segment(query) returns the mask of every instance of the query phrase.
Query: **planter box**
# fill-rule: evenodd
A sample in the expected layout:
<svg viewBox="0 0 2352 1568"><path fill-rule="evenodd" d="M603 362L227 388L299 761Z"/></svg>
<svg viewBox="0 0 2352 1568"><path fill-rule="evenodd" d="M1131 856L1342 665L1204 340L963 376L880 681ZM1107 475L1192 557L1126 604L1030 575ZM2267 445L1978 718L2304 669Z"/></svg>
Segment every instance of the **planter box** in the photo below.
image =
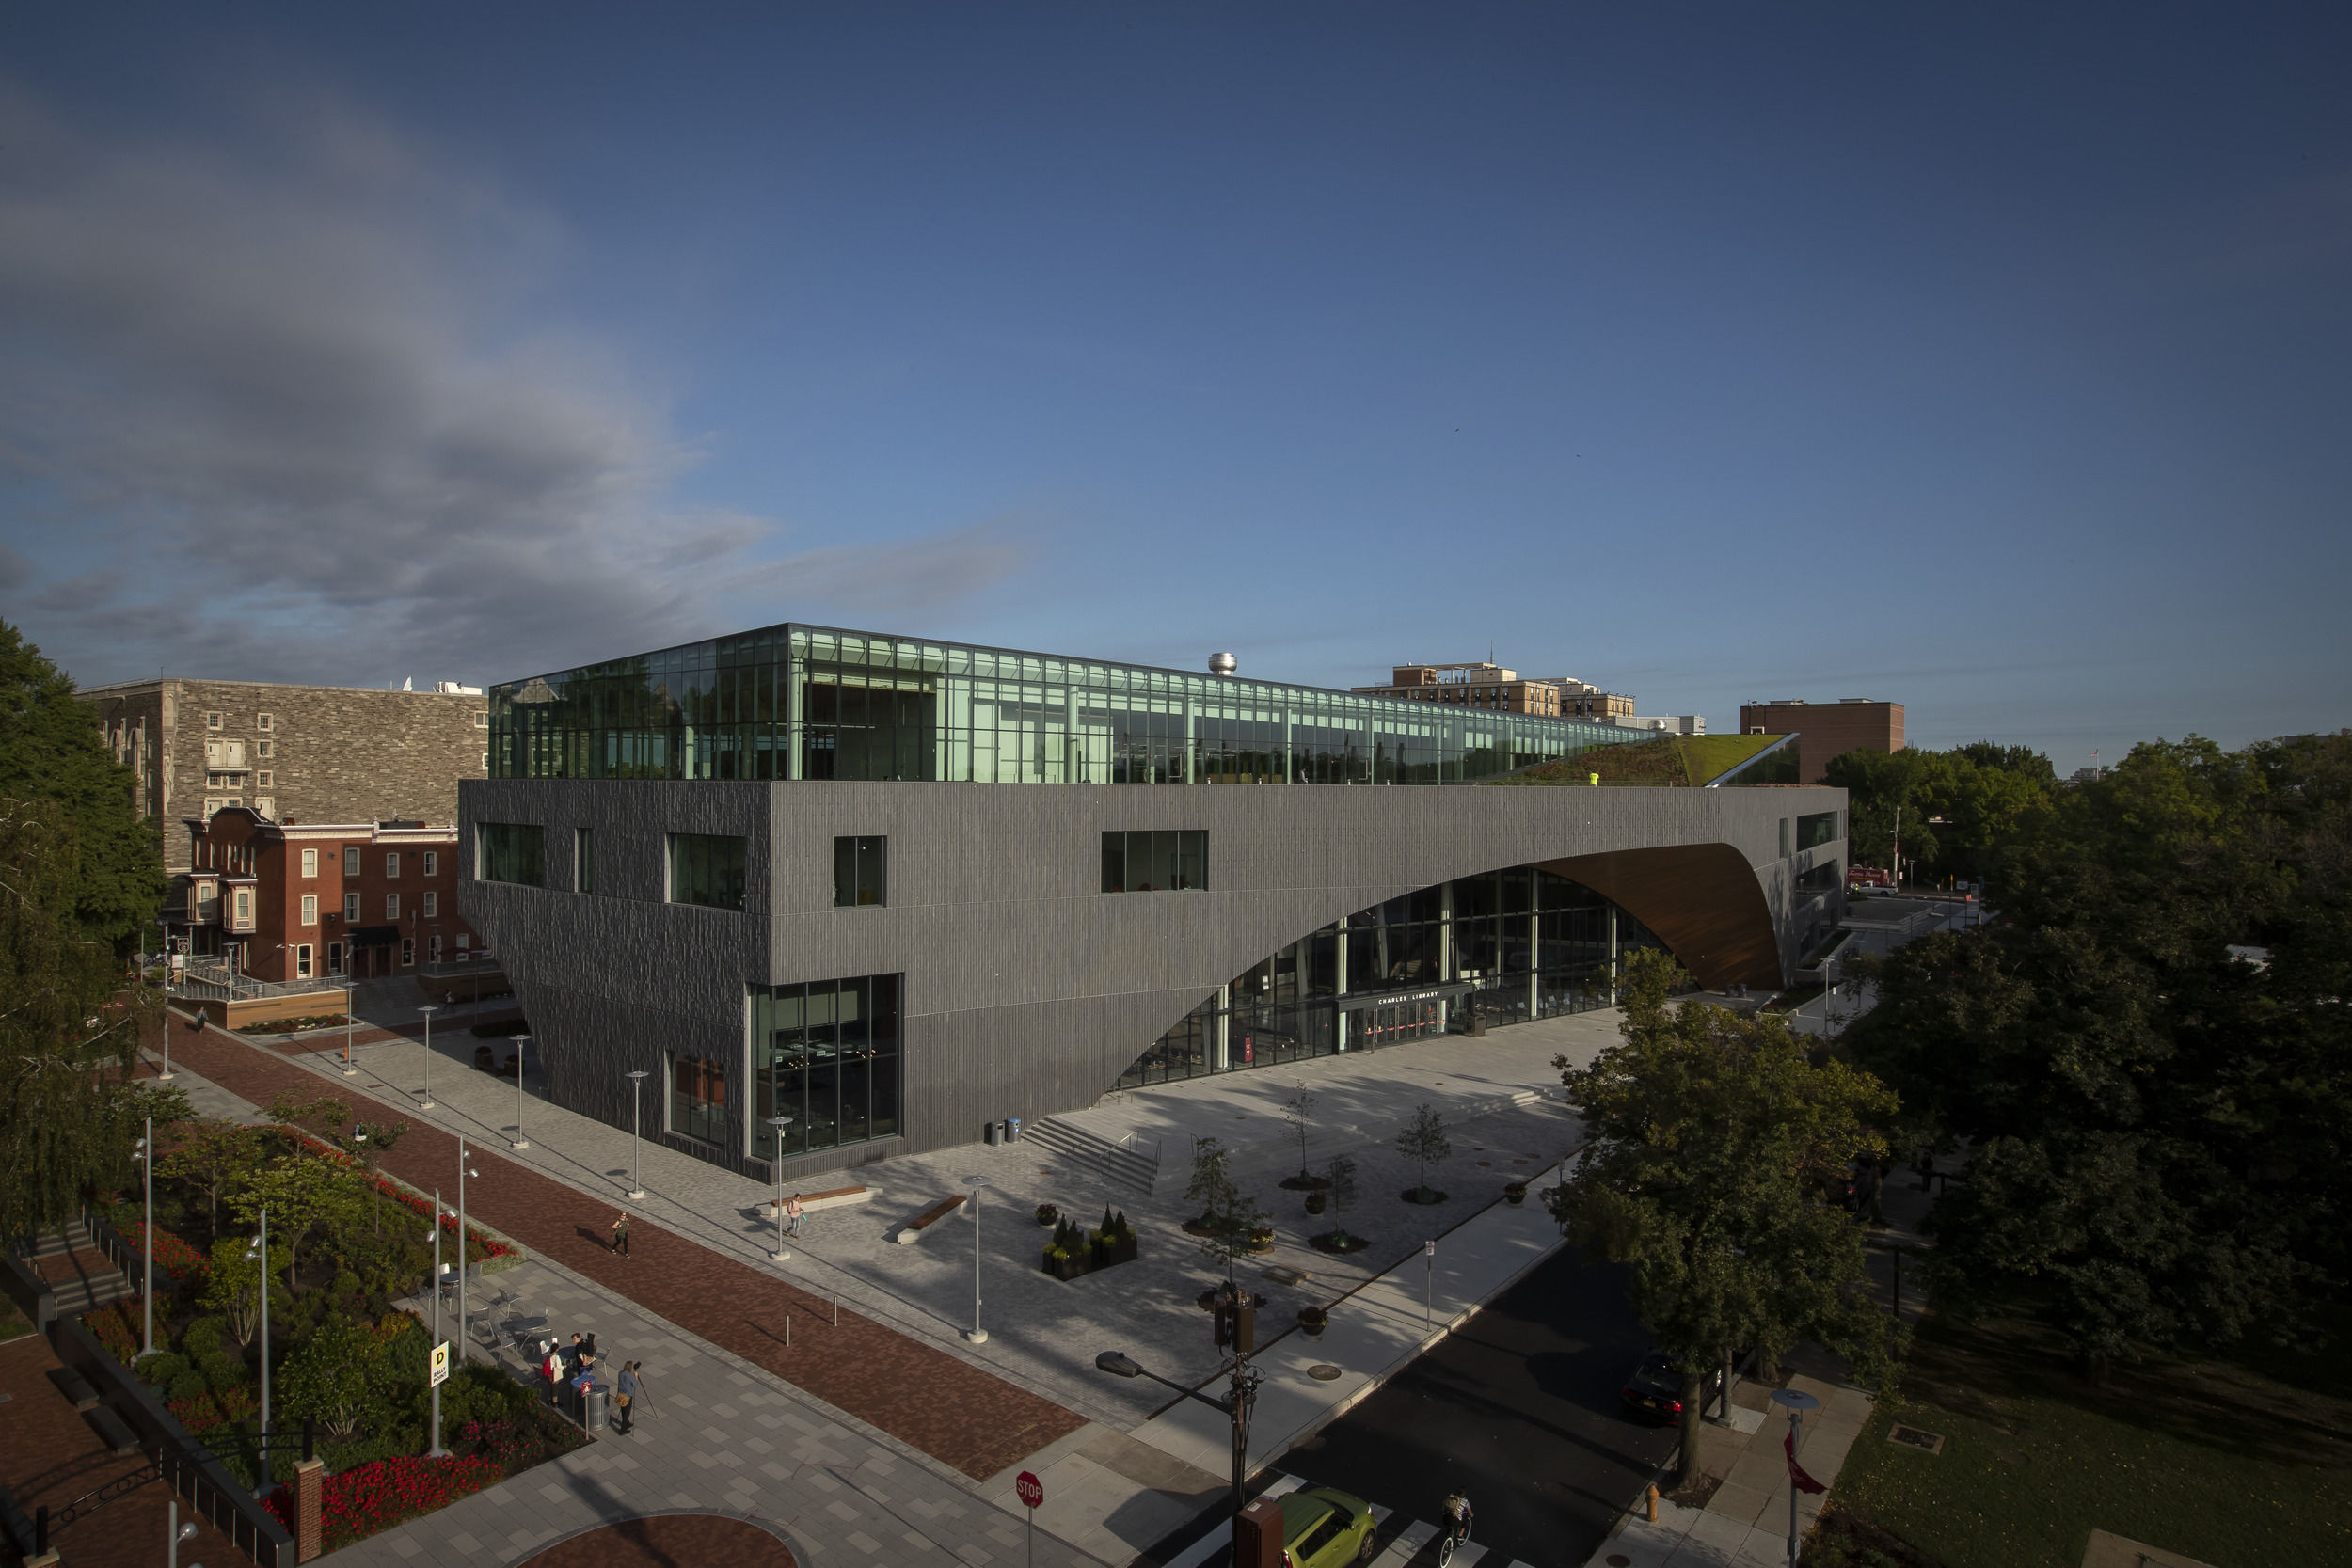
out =
<svg viewBox="0 0 2352 1568"><path fill-rule="evenodd" d="M1042 1270L1064 1282L1073 1280L1092 1271L1095 1265L1090 1251L1081 1251L1076 1253L1056 1256L1048 1252L1042 1259Z"/></svg>

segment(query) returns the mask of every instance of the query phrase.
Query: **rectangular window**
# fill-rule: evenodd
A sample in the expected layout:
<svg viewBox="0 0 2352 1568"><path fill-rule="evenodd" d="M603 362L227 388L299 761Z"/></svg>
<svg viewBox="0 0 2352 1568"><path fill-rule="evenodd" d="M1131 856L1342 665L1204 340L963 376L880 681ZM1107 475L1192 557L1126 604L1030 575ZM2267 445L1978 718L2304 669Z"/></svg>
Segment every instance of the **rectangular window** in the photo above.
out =
<svg viewBox="0 0 2352 1568"><path fill-rule="evenodd" d="M671 1053L669 1132L715 1145L723 1142L726 1124L726 1085L723 1068L718 1062Z"/></svg>
<svg viewBox="0 0 2352 1568"><path fill-rule="evenodd" d="M389 921L396 920L400 913L400 895L396 893L385 895L385 919Z"/></svg>
<svg viewBox="0 0 2352 1568"><path fill-rule="evenodd" d="M478 711L473 714L473 721L476 728L488 728L488 716L486 711Z"/></svg>
<svg viewBox="0 0 2352 1568"><path fill-rule="evenodd" d="M318 874L318 850L314 848L304 848L301 853L301 876L306 879L315 879Z"/></svg>
<svg viewBox="0 0 2352 1568"><path fill-rule="evenodd" d="M250 888L239 888L234 891L233 901L233 921L240 930L251 928L253 914L253 894Z"/></svg>
<svg viewBox="0 0 2352 1568"><path fill-rule="evenodd" d="M385 874L388 879L396 879L400 874L401 856L397 851L386 853L385 862Z"/></svg>
<svg viewBox="0 0 2352 1568"><path fill-rule="evenodd" d="M1796 819L1797 850L1812 849L1838 838L1838 814L1834 811L1802 816Z"/></svg>
<svg viewBox="0 0 2352 1568"><path fill-rule="evenodd" d="M595 890L595 861L593 830L583 828L575 830L574 840L574 866L575 891L583 894L593 894Z"/></svg>
<svg viewBox="0 0 2352 1568"><path fill-rule="evenodd" d="M1796 879L1796 887L1800 893L1814 893L1831 890L1838 886L1840 867L1837 861L1833 859L1824 861L1803 871Z"/></svg>
<svg viewBox="0 0 2352 1568"><path fill-rule="evenodd" d="M319 901L316 895L304 895L300 900L300 924L304 927L314 927L318 924Z"/></svg>
<svg viewBox="0 0 2352 1568"><path fill-rule="evenodd" d="M348 877L358 877L360 873L360 864L361 849L357 846L347 846L344 850L344 875Z"/></svg>
<svg viewBox="0 0 2352 1568"><path fill-rule="evenodd" d="M477 878L482 880L531 886L544 886L544 827L533 824L482 823L477 826Z"/></svg>
<svg viewBox="0 0 2352 1568"><path fill-rule="evenodd" d="M266 789L274 786L274 773L268 770L262 770L257 773L255 780L256 788Z"/></svg>
<svg viewBox="0 0 2352 1568"><path fill-rule="evenodd" d="M263 738L256 741L256 754L259 759L267 760L274 757L274 740Z"/></svg>
<svg viewBox="0 0 2352 1568"><path fill-rule="evenodd" d="M835 837L834 906L837 908L884 905L886 840L883 836Z"/></svg>
<svg viewBox="0 0 2352 1568"><path fill-rule="evenodd" d="M223 722L223 714L219 711L209 711L206 715L206 725L208 729L216 730L221 729Z"/></svg>
<svg viewBox="0 0 2352 1568"><path fill-rule="evenodd" d="M421 895L422 900L421 915L425 918L429 919L437 917L437 893L434 891L426 891Z"/></svg>
<svg viewBox="0 0 2352 1568"><path fill-rule="evenodd" d="M245 744L241 739L208 739L205 743L205 759L208 769L241 769L246 766Z"/></svg>
<svg viewBox="0 0 2352 1568"><path fill-rule="evenodd" d="M901 1087L900 975L889 974L781 986L748 988L754 1071L755 1155L763 1159L793 1156L846 1144L898 1135ZM766 1119L779 1115L792 1117L780 1145Z"/></svg>
<svg viewBox="0 0 2352 1568"><path fill-rule="evenodd" d="M401 966L405 967L413 967L415 960L415 943L413 938L403 938L401 942Z"/></svg>
<svg viewBox="0 0 2352 1568"><path fill-rule="evenodd" d="M461 929L455 933L454 944L457 960L462 962L467 958L469 941L469 933Z"/></svg>
<svg viewBox="0 0 2352 1568"><path fill-rule="evenodd" d="M1102 841L1102 891L1105 893L1149 891L1203 890L1207 888L1208 833L1202 830L1163 831L1104 833Z"/></svg>
<svg viewBox="0 0 2352 1568"><path fill-rule="evenodd" d="M311 978L313 974L313 946L309 943L300 943L295 946L295 977L305 979Z"/></svg>
<svg viewBox="0 0 2352 1568"><path fill-rule="evenodd" d="M356 924L361 919L361 895L358 893L346 893L344 899L344 917L347 922Z"/></svg>
<svg viewBox="0 0 2352 1568"><path fill-rule="evenodd" d="M272 732L273 724L272 715L266 713L257 714L257 730L262 733Z"/></svg>
<svg viewBox="0 0 2352 1568"><path fill-rule="evenodd" d="M430 962L437 964L442 960L442 936L436 932L428 937L428 958Z"/></svg>
<svg viewBox="0 0 2352 1568"><path fill-rule="evenodd" d="M733 836L692 834L668 834L669 902L739 911L745 907L745 839Z"/></svg>
<svg viewBox="0 0 2352 1568"><path fill-rule="evenodd" d="M340 941L327 943L327 972L330 976L341 976L344 972L344 944Z"/></svg>
<svg viewBox="0 0 2352 1568"><path fill-rule="evenodd" d="M422 851L421 876L432 878L437 874L437 851Z"/></svg>

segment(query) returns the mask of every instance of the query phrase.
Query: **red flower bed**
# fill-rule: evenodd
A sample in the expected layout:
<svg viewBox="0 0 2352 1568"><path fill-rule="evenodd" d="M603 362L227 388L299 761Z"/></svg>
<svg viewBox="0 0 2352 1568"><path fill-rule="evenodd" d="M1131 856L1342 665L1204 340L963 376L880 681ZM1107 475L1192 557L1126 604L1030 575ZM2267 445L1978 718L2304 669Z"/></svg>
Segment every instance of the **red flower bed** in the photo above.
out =
<svg viewBox="0 0 2352 1568"><path fill-rule="evenodd" d="M188 1284L202 1285L209 1274L209 1259L187 1242L158 1227L154 1233L154 1267L176 1288ZM135 1254L128 1272L136 1276L144 1265L146 1222L143 1218L132 1220L123 1228Z"/></svg>
<svg viewBox="0 0 2352 1568"><path fill-rule="evenodd" d="M437 1510L503 1479L502 1466L484 1457L450 1457L443 1458L407 1457L369 1462L323 1481L322 1516L325 1547L331 1551L407 1520ZM282 1487L272 1492L265 1504L292 1534L294 1530L290 1490Z"/></svg>
<svg viewBox="0 0 2352 1568"><path fill-rule="evenodd" d="M139 1297L115 1302L82 1316L82 1323L116 1359L127 1367L135 1362L141 1353L143 1327Z"/></svg>

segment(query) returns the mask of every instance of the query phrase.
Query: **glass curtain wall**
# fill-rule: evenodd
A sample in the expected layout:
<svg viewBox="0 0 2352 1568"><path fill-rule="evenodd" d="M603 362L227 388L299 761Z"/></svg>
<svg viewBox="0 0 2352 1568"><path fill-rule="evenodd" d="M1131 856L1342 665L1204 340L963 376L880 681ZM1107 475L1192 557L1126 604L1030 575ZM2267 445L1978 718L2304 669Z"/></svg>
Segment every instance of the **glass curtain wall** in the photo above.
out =
<svg viewBox="0 0 2352 1568"><path fill-rule="evenodd" d="M780 1114L794 1118L784 1132L783 1153L787 1156L898 1134L900 1099L900 975L891 974L750 989L754 1085L753 1153L763 1161L776 1156L778 1140L766 1120Z"/></svg>
<svg viewBox="0 0 2352 1568"><path fill-rule="evenodd" d="M1662 945L1637 920L1588 887L1535 867L1518 867L1454 880L1387 901L1324 927L1247 970L1187 1014L1120 1076L1120 1086L1133 1086L1428 1038L1467 1029L1473 1011L1489 1025L1587 1010L1609 1005L1615 970L1634 948Z"/></svg>
<svg viewBox="0 0 2352 1568"><path fill-rule="evenodd" d="M1324 689L788 624L491 688L491 778L569 778L927 780L1004 783L1460 784L1647 737L1646 733L1580 721L1469 710Z"/></svg>

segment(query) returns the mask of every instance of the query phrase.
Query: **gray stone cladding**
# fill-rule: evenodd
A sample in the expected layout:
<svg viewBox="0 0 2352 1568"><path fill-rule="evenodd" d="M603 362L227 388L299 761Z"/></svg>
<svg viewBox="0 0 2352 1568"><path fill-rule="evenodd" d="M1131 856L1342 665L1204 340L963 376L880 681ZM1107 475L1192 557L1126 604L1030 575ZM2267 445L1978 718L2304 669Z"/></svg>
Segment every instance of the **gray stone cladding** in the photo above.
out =
<svg viewBox="0 0 2352 1568"><path fill-rule="evenodd" d="M1785 973L1804 933L1791 919L1792 869L1844 851L1829 845L1793 862L1778 858L1783 818L1845 808L1844 791L1822 788L1722 789L1105 785L497 780L461 786L461 908L493 943L531 1021L554 1100L619 1126L630 1125L629 1069L646 1069L645 1135L752 1172L743 1090L749 1082L745 986L904 974L902 1135L789 1161L787 1176L977 1140L985 1122L1009 1116L1035 1118L1092 1104L1164 1031L1235 974L1311 930L1380 901L1456 877L1559 857L1699 844L1730 845L1752 867L1777 928ZM1207 891L1104 895L1099 890L1102 832L1203 828L1210 833ZM747 838L747 909L729 912L664 902L665 833L726 833ZM666 1052L726 1063L733 1122L726 1146L713 1148L662 1133ZM476 881L473 826L484 821L545 826L546 887ZM833 908L834 838L875 833L889 841L886 907ZM593 832L596 892L572 894L575 830Z"/></svg>
<svg viewBox="0 0 2352 1568"><path fill-rule="evenodd" d="M137 773L139 810L156 828L167 872L189 870L190 841L182 819L202 816L208 798L250 806L266 800L275 821L349 824L407 818L444 826L456 820L458 781L485 777L486 699L480 694L167 679L81 689L76 695L90 706L115 755ZM234 768L208 765L207 741L236 741L243 752ZM241 773L239 785L207 786L211 772ZM212 713L222 716L217 730L207 723Z"/></svg>

